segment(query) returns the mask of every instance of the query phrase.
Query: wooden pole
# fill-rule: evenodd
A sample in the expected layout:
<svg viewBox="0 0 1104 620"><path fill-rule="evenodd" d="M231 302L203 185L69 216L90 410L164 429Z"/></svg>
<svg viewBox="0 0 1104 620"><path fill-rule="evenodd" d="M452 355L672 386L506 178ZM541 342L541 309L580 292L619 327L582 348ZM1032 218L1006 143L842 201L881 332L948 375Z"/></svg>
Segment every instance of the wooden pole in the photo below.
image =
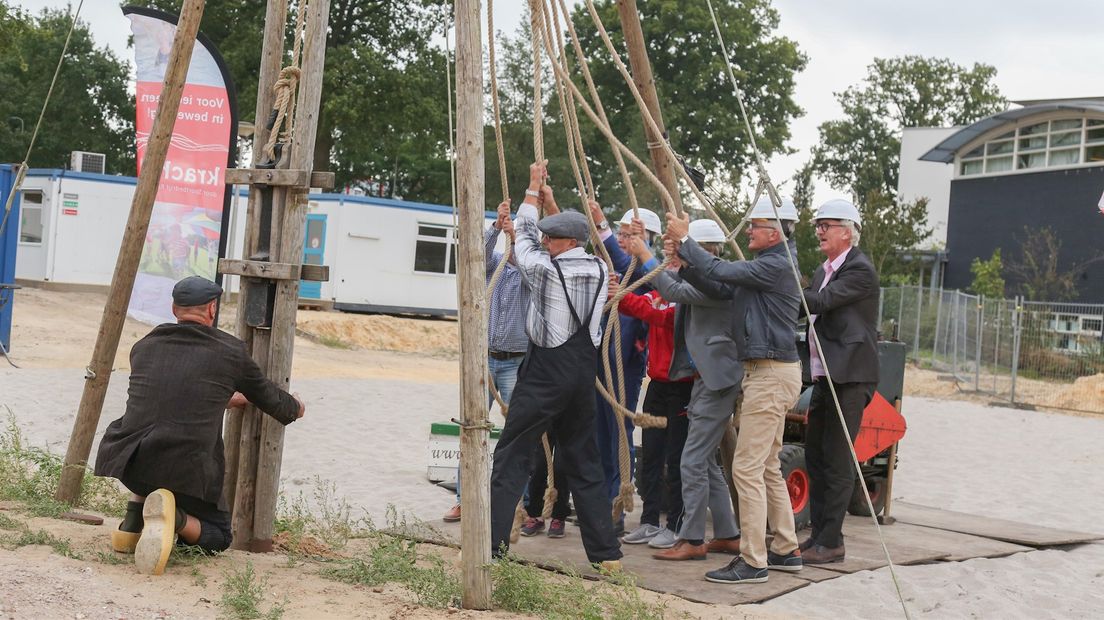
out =
<svg viewBox="0 0 1104 620"><path fill-rule="evenodd" d="M461 529L463 597L464 608L485 610L491 608L489 488L488 455L489 426L487 416L487 337L485 319L485 269L483 243L485 178L483 123L483 74L480 13L481 0L455 0L456 43L457 158L458 208L458 277L461 359L461 464L463 517Z"/></svg>
<svg viewBox="0 0 1104 620"><path fill-rule="evenodd" d="M293 169L311 171L313 165L324 70L330 0L312 0L307 9L300 78L294 125L289 155L281 162ZM258 455L255 514L253 526L254 550L271 551L282 457L284 426L269 416L264 416L261 421L261 439ZM268 361L268 377L285 391L290 385L300 280L278 280ZM309 187L297 187L288 189L283 211L276 257L277 262L298 264L302 262Z"/></svg>
<svg viewBox="0 0 1104 620"><path fill-rule="evenodd" d="M661 132L665 131L659 100L636 5L636 0L617 0L617 6L626 46L628 50L630 67L633 79L645 103L647 110L655 122ZM654 171L675 202L680 212L682 211L682 202L677 181L677 176L673 166L679 163L670 161L661 142L667 139L662 135L655 135L650 124L644 121L644 131Z"/></svg>
<svg viewBox="0 0 1104 620"><path fill-rule="evenodd" d="M278 77L283 59L285 32L289 0L269 0L266 8L265 27L258 83L257 102L254 119L252 168L263 162L265 156L263 146L267 141L269 134L266 121L274 103L275 97L272 87ZM231 410L227 414L224 437L226 464L226 474L224 480L224 491L228 506L235 507L243 423L247 417L256 422L257 416L264 415L253 407ZM242 257L250 257L256 252L259 227L260 209L256 207L261 199L259 187L253 186L250 191L248 219L243 246ZM247 349L253 352L254 360L260 362L267 358L267 346L264 358L259 357L253 345L253 330L247 325L245 298L239 286L239 301L237 311L237 334L246 344Z"/></svg>
<svg viewBox="0 0 1104 620"><path fill-rule="evenodd" d="M127 224L122 241L91 361L86 370L86 382L65 457L65 461L55 498L62 502L75 503L80 495L83 476L102 409L141 255L163 167L173 130L204 6L204 0L185 0L171 50L157 112L147 145Z"/></svg>

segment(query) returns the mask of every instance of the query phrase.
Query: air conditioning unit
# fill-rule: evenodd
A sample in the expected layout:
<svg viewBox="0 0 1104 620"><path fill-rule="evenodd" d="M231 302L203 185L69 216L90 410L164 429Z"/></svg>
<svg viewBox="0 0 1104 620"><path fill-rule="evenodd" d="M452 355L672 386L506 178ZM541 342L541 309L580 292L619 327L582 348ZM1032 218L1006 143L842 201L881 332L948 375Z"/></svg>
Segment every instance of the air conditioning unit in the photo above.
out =
<svg viewBox="0 0 1104 620"><path fill-rule="evenodd" d="M70 169L74 171L105 174L106 157L103 153L98 153L79 151L73 151L71 155Z"/></svg>

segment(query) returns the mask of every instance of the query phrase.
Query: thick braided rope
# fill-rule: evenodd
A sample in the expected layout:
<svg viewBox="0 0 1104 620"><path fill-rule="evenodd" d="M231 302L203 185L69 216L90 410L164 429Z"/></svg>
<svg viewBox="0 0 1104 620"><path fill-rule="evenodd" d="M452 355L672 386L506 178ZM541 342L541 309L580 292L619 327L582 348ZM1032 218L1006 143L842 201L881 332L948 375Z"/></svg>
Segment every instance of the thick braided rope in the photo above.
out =
<svg viewBox="0 0 1104 620"><path fill-rule="evenodd" d="M619 430L618 436L619 468L622 481L629 481L631 463L624 424L624 415L619 412L625 410L625 392L620 327L615 308L610 316L613 326L611 331L608 321L602 340L602 356L606 379L615 395L617 407L613 407ZM557 72L556 87L568 140L569 154L580 195L593 197L594 185L589 178L584 181L580 171L579 159L583 160L582 166L588 176L580 131L572 111L575 105L574 96L564 97L562 74L567 72L567 60L563 47L557 42L558 61L563 68L563 72ZM608 351L611 332L616 335L617 377L619 381L615 385L608 358ZM553 33L549 19L543 19L546 28L542 34L550 61L553 54ZM615 501L614 520L620 517L620 509L626 502L619 490L619 497ZM603 244L596 241L611 273L613 268L611 260ZM592 232L596 233L588 206L584 206ZM636 260L634 256L629 270L635 269ZM628 501L631 512L631 483ZM558 31L558 15L553 16ZM551 60L554 67L557 61Z"/></svg>
<svg viewBox="0 0 1104 620"><path fill-rule="evenodd" d="M590 95L594 103L594 108L602 122L608 125L609 123L604 107L599 96L583 51L574 30L574 26L569 16L570 14L564 0L557 0L571 38L576 56L579 60L579 66ZM611 142L610 146L627 192L627 197L634 214L638 218L638 203L634 185L620 150ZM576 116L576 125L579 125Z"/></svg>
<svg viewBox="0 0 1104 620"><path fill-rule="evenodd" d="M546 489L544 493L543 502L542 519L550 519L554 505L558 498L558 492L555 486L553 463L554 456L550 444L547 433L542 435L542 444L545 456L546 470Z"/></svg>
<svg viewBox="0 0 1104 620"><path fill-rule="evenodd" d="M590 14L607 49L624 80L629 87L641 111L642 116L654 135L659 136L663 135L656 121L648 109L631 75L612 42L596 9L592 0L585 0ZM678 159L670 145L666 140L660 140L660 144L666 153L673 167L686 182L692 192L713 219L727 236L729 232L728 228L716 213L707 198L698 189L682 165L677 165ZM730 239L728 243L740 259L744 261L744 255L738 245Z"/></svg>
<svg viewBox="0 0 1104 620"><path fill-rule="evenodd" d="M532 44L533 66L533 125L534 147L534 161L539 162L544 161L542 100L541 85L542 71L541 67L539 39L543 30L542 18L542 12L537 4L537 0L530 0L530 20Z"/></svg>
<svg viewBox="0 0 1104 620"><path fill-rule="evenodd" d="M291 63L282 69L279 77L272 88L275 95L274 109L278 112L267 141L263 148L266 155L271 161L276 161L275 144L282 139L286 145L290 142L294 119L295 92L301 75L300 62L301 43L305 26L304 17L309 0L300 0L297 12Z"/></svg>

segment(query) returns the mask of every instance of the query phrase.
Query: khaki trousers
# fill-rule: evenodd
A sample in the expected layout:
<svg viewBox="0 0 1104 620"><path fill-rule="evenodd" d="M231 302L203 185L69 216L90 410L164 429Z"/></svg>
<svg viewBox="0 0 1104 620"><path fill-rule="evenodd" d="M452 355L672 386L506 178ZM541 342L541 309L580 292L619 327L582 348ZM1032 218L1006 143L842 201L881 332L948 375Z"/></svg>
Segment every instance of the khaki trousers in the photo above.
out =
<svg viewBox="0 0 1104 620"><path fill-rule="evenodd" d="M798 545L789 495L781 474L779 456L781 448L786 413L797 401L801 385L800 363L761 359L744 361L745 375L743 381L744 396L732 472L733 479L739 495L739 516L741 532L741 555L747 564L757 568L766 568L767 562L766 527L770 523L774 536L771 546L773 552L784 555L796 550Z"/></svg>

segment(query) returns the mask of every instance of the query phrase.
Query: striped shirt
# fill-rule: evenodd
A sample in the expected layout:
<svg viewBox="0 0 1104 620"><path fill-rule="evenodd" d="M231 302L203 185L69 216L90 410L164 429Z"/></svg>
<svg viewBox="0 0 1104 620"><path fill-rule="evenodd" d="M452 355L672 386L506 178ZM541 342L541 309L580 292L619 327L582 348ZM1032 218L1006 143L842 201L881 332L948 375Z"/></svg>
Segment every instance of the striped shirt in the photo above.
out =
<svg viewBox="0 0 1104 620"><path fill-rule="evenodd" d="M488 350L494 352L523 353L527 350L528 340L525 331L526 310L529 304L529 290L520 273L509 260L501 273L494 289L490 294L489 305ZM494 250L500 231L492 225L485 233L486 279L488 283L504 254Z"/></svg>
<svg viewBox="0 0 1104 620"><path fill-rule="evenodd" d="M605 265L580 247L563 252L554 259L540 245L541 234L537 226L538 210L532 205L523 203L518 209L515 225L515 253L520 272L529 286L531 297L526 324L526 332L533 344L547 348L557 347L565 343L579 328L572 315L553 260L562 271L570 301L582 322L590 315L589 331L595 348L601 344L601 308L606 303L608 278Z"/></svg>

